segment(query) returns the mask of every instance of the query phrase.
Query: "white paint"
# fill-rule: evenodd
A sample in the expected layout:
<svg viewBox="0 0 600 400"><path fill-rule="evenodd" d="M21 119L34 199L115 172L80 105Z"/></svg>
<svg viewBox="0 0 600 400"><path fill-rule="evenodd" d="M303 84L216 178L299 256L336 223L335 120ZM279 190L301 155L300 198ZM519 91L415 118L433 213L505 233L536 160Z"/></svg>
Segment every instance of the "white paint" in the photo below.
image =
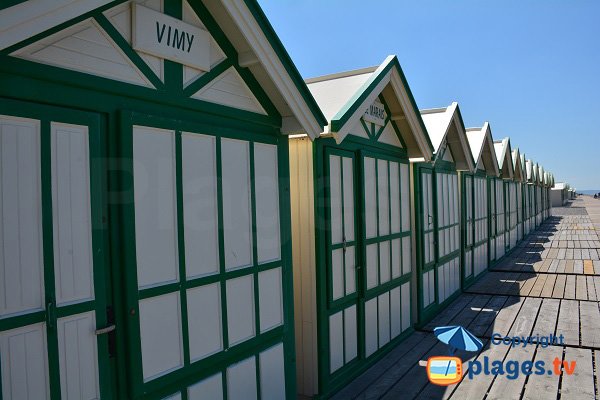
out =
<svg viewBox="0 0 600 400"><path fill-rule="evenodd" d="M375 166L376 159L369 157L364 157L364 189L365 203L364 201L366 232L366 238L374 238L377 234L377 211L376 190L377 180Z"/></svg>
<svg viewBox="0 0 600 400"><path fill-rule="evenodd" d="M259 306L260 314L259 318L261 333L269 330L283 324L283 306L282 283L282 274L281 267L263 271L258 274L259 296Z"/></svg>
<svg viewBox="0 0 600 400"><path fill-rule="evenodd" d="M209 136L183 132L182 137L181 155L182 159L182 181L186 273L188 279L217 273L219 269L219 263L217 195L216 148L216 138Z"/></svg>
<svg viewBox="0 0 600 400"><path fill-rule="evenodd" d="M379 284L385 283L389 281L391 277L390 262L390 241L384 241L379 243L379 277L380 281Z"/></svg>
<svg viewBox="0 0 600 400"><path fill-rule="evenodd" d="M388 178L389 173L388 168L388 161L379 159L377 161L377 190L379 195L378 198L378 235L381 236L388 235L390 231L390 225L389 221L390 215L389 183Z"/></svg>
<svg viewBox="0 0 600 400"><path fill-rule="evenodd" d="M189 387L188 388L188 400L223 400L222 374L218 373L199 382Z"/></svg>
<svg viewBox="0 0 600 400"><path fill-rule="evenodd" d="M27 400L50 399L48 369L46 331L44 322L10 330L0 332L0 360L2 377L2 398L6 400Z"/></svg>
<svg viewBox="0 0 600 400"><path fill-rule="evenodd" d="M278 165L277 146L268 144L255 143L254 146L254 178L256 206L256 223L257 253L258 263L264 263L279 260L281 256L280 236L279 205L279 186Z"/></svg>
<svg viewBox="0 0 600 400"><path fill-rule="evenodd" d="M391 240L391 245L392 254L391 259L391 273L392 279L399 277L401 274L402 267L401 240L400 238Z"/></svg>
<svg viewBox="0 0 600 400"><path fill-rule="evenodd" d="M227 368L227 398L233 400L251 400L257 398L256 375L256 364L255 357L253 356L234 365L232 365Z"/></svg>
<svg viewBox="0 0 600 400"><path fill-rule="evenodd" d="M63 124L51 122L52 212L56 300L58 305L72 302L89 300L94 298L93 275L92 224L91 220L89 146L88 128L84 126Z"/></svg>
<svg viewBox="0 0 600 400"><path fill-rule="evenodd" d="M266 115L267 113L234 67L231 67L215 78L192 96L194 98L222 105L256 113Z"/></svg>
<svg viewBox="0 0 600 400"><path fill-rule="evenodd" d="M132 2L132 47L137 50L205 71L210 71L210 36L207 31L141 5Z"/></svg>
<svg viewBox="0 0 600 400"><path fill-rule="evenodd" d="M284 348L282 342L260 353L259 357L260 375L260 383L261 399L283 400L286 398L285 385L285 375Z"/></svg>
<svg viewBox="0 0 600 400"><path fill-rule="evenodd" d="M342 222L342 177L341 156L331 155L329 157L329 187L330 209L330 216L331 238L332 244L342 243L343 239Z"/></svg>
<svg viewBox="0 0 600 400"><path fill-rule="evenodd" d="M222 165L223 215L223 226L225 258L225 265L227 270L250 266L252 261L251 192L249 150L249 142L231 139L221 139Z"/></svg>
<svg viewBox="0 0 600 400"><path fill-rule="evenodd" d="M228 280L226 284L227 312L228 337L230 347L255 336L255 329L254 284L252 275L247 275L237 278Z"/></svg>
<svg viewBox="0 0 600 400"><path fill-rule="evenodd" d="M92 311L85 313L58 319L57 325L59 365L60 373L61 395L62 399L100 399L97 339L95 333L96 326L95 315Z"/></svg>
<svg viewBox="0 0 600 400"><path fill-rule="evenodd" d="M332 292L332 299L336 300L340 298L344 295L343 268L343 249L336 249L331 252L331 270Z"/></svg>
<svg viewBox="0 0 600 400"><path fill-rule="evenodd" d="M345 347L344 349L345 363L348 363L357 357L358 351L357 324L357 309L356 305L353 305L344 309L344 339Z"/></svg>
<svg viewBox="0 0 600 400"><path fill-rule="evenodd" d="M223 349L223 342L221 324L221 294L219 282L207 285L198 287L187 290L187 304L189 341L190 361L193 362L207 357Z"/></svg>
<svg viewBox="0 0 600 400"><path fill-rule="evenodd" d="M411 252L412 247L411 244L411 237L402 237L402 274L406 274L410 273L412 269L411 266L412 255Z"/></svg>
<svg viewBox="0 0 600 400"><path fill-rule="evenodd" d="M135 65L114 42L110 36L92 19L88 19L42 39L11 54L17 57L32 61L111 79L148 87L153 87L146 77L139 71Z"/></svg>
<svg viewBox="0 0 600 400"><path fill-rule="evenodd" d="M381 348L390 341L390 304L389 291L378 296L378 324L379 342L378 346Z"/></svg>
<svg viewBox="0 0 600 400"><path fill-rule="evenodd" d="M343 311L339 311L329 317L329 338L330 360L330 372L332 373L344 365L344 354L343 337L344 333L343 318Z"/></svg>
<svg viewBox="0 0 600 400"><path fill-rule="evenodd" d="M178 260L175 177L175 144L174 131L140 126L133 126L133 155L134 177L135 209L136 251L138 286L141 288L178 281Z"/></svg>
<svg viewBox="0 0 600 400"><path fill-rule="evenodd" d="M365 351L367 357L374 353L378 348L378 326L377 319L378 315L377 304L377 297L376 297L365 302Z"/></svg>
<svg viewBox="0 0 600 400"><path fill-rule="evenodd" d="M400 175L399 164L396 162L389 162L389 166L390 192L389 194L390 198L390 214L391 224L390 229L391 233L399 233L401 228L401 217L400 204L401 200L400 187Z"/></svg>
<svg viewBox="0 0 600 400"><path fill-rule="evenodd" d="M351 246L346 248L346 252L344 256L345 260L345 295L348 295L356 291L356 266L355 247Z"/></svg>
<svg viewBox="0 0 600 400"><path fill-rule="evenodd" d="M354 180L353 159L349 157L342 157L343 188L344 200L344 213L343 217L344 223L344 234L347 241L353 241L354 239Z"/></svg>
<svg viewBox="0 0 600 400"><path fill-rule="evenodd" d="M0 49L3 49L26 39L103 5L109 3L109 0L56 0L49 2L45 0L29 0L0 11Z"/></svg>
<svg viewBox="0 0 600 400"><path fill-rule="evenodd" d="M393 127L391 121L388 122L380 135L378 139L379 142L391 145L397 147L401 148L403 147L400 140Z"/></svg>
<svg viewBox="0 0 600 400"><path fill-rule="evenodd" d="M399 335L402 331L401 320L401 287L396 287L389 292L390 300L390 329L391 339L393 339Z"/></svg>
<svg viewBox="0 0 600 400"><path fill-rule="evenodd" d="M374 243L366 246L366 261L367 275L366 279L367 289L373 288L378 285L379 281L378 276L378 243Z"/></svg>
<svg viewBox="0 0 600 400"><path fill-rule="evenodd" d="M384 126L386 117L387 117L385 109L383 104L378 100L374 100L372 104L368 106L363 115L362 118L367 122L373 123L378 126Z"/></svg>
<svg viewBox="0 0 600 400"><path fill-rule="evenodd" d="M40 121L0 115L0 247L2 251L0 258L0 317L22 312L44 309L44 290L42 240L40 144Z"/></svg>
<svg viewBox="0 0 600 400"><path fill-rule="evenodd" d="M183 348L182 343L179 292L172 293L146 299L139 301L140 334L143 377L145 382L155 379L183 366Z"/></svg>

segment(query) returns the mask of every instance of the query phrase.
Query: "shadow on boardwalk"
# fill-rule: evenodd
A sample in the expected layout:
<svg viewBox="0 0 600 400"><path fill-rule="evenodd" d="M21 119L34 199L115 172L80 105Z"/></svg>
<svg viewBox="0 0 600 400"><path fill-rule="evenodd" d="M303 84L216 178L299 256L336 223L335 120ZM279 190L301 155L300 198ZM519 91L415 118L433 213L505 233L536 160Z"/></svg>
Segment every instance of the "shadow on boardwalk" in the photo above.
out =
<svg viewBox="0 0 600 400"><path fill-rule="evenodd" d="M333 397L337 399L440 399L444 398L463 399L596 399L599 379L596 362L600 362L600 241L586 210L593 199L577 199L567 207L553 209L553 216L549 218L536 230L530 233L518 246L421 330L414 333L363 374ZM437 340L431 332L435 326L462 325L484 341L484 347L480 353L458 353L463 361L463 372L467 375L457 384L445 388L428 383L425 368L419 366L419 361L435 355L447 355L447 348ZM502 360L507 367L509 361L524 362L543 362L547 370L553 369L554 360L577 362L573 375L548 373L542 375L510 374L514 379L508 379L506 369L503 375L485 375L481 373L469 378L469 361L480 362L483 369L486 358L489 366L494 360ZM531 344L512 347L502 344L492 344L491 339L494 334L512 337L533 337ZM562 335L563 343L544 347L544 341L536 338Z"/></svg>

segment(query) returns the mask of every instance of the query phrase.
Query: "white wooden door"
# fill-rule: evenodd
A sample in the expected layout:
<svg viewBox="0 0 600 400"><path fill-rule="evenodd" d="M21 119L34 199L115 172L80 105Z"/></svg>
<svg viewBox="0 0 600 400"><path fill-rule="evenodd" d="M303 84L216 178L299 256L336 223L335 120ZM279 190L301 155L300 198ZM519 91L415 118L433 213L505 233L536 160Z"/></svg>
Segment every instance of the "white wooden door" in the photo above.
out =
<svg viewBox="0 0 600 400"><path fill-rule="evenodd" d="M99 119L93 115L54 109L46 113L32 107L31 118L0 116L0 215L2 222L0 230L0 247L4 249L0 258L0 351L2 399L36 399L53 398L72 399L95 399L109 396L108 369L108 344L106 336L114 327L107 327L104 251L101 234L104 214L101 191L102 171L99 162L92 162L91 151L100 154Z"/></svg>

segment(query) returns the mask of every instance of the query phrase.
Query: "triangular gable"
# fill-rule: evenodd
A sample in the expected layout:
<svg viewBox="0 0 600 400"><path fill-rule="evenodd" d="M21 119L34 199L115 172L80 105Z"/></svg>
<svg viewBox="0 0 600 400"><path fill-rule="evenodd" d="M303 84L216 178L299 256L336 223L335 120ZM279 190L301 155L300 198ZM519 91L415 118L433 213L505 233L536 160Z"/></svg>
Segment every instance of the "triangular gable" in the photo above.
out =
<svg viewBox="0 0 600 400"><path fill-rule="evenodd" d="M475 164L468 141L459 108L457 103L454 102L446 108L423 110L420 111L429 136L434 148L435 160L444 159L444 155L450 148L457 170L464 170L472 172L475 168Z"/></svg>
<svg viewBox="0 0 600 400"><path fill-rule="evenodd" d="M184 64L181 88L177 88L172 78L167 81L175 87L169 91L182 96L191 96L230 66L234 66L271 116L281 119L281 133L306 133L312 138L318 137L327 122L256 0L221 0L202 2L184 0L180 11L164 16L173 19L178 12L183 18L182 24L192 25L199 30L205 24L209 34L219 43L211 43L202 54L211 68L210 72L195 70L180 58L175 61ZM39 62L43 54L45 63L116 80L163 89L164 85L162 60L147 54L142 55L133 49L127 25L129 19L122 12L132 2L109 2L102 0L58 0L50 2L25 2L0 10L0 52ZM93 46L80 46L80 52L70 57L63 49L80 39L81 34L88 35ZM162 12L161 0L135 0L151 12ZM39 47L34 49L27 47L33 44ZM81 21L83 14L90 19ZM228 60L228 64L214 69ZM160 57L170 59L161 52Z"/></svg>
<svg viewBox="0 0 600 400"><path fill-rule="evenodd" d="M522 170L523 182L527 182L528 178L527 179L527 175L526 158L524 153L520 153L521 166Z"/></svg>
<svg viewBox="0 0 600 400"><path fill-rule="evenodd" d="M513 150L512 155L512 159L514 174L514 180L518 182L522 182L525 180L522 169L520 153L518 148L517 148Z"/></svg>
<svg viewBox="0 0 600 400"><path fill-rule="evenodd" d="M476 167L484 170L488 176L499 176L498 162L496 158L490 126L488 122L485 122L483 127L479 128L470 128L466 129L466 135Z"/></svg>
<svg viewBox="0 0 600 400"><path fill-rule="evenodd" d="M384 62L377 68L370 68L309 79L306 81L311 92L324 113L328 123L324 133L333 134L337 143L341 143L345 138L360 122L368 108L380 98L384 101L391 115L389 117L396 126L409 157L430 160L433 150L411 92L396 56L388 56Z"/></svg>
<svg viewBox="0 0 600 400"><path fill-rule="evenodd" d="M528 159L527 158L526 165L526 172L527 182L530 183L534 183L535 177L535 173L533 168L533 164L532 160Z"/></svg>
<svg viewBox="0 0 600 400"><path fill-rule="evenodd" d="M494 141L494 146L499 168L503 179L513 179L514 173L511 151L510 141L508 137L498 141Z"/></svg>

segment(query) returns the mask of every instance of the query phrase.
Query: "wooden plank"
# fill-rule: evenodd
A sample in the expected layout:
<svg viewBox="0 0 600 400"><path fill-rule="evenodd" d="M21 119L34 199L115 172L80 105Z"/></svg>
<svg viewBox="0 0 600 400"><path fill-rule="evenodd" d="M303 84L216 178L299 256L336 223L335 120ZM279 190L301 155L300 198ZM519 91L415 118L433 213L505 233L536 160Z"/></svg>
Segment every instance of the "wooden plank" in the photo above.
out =
<svg viewBox="0 0 600 400"><path fill-rule="evenodd" d="M564 296L564 298L571 299L575 299L575 284L576 280L575 275L568 275L566 281Z"/></svg>
<svg viewBox="0 0 600 400"><path fill-rule="evenodd" d="M579 259L575 259L574 262L574 273L577 274L583 274L583 261Z"/></svg>
<svg viewBox="0 0 600 400"><path fill-rule="evenodd" d="M523 374L519 374L515 380L508 379L504 376L498 376L494 379L486 400L519 399L527 376ZM528 346L524 348L520 347L511 348L506 357L507 360L514 360L519 362L519 365L526 361L532 361L534 357L535 346ZM462 399L470 399L469 397L463 397ZM462 400L458 396L456 400ZM481 378L483 377L477 377L477 380ZM494 346L498 348L502 346Z"/></svg>
<svg viewBox="0 0 600 400"><path fill-rule="evenodd" d="M528 297L525 301L514 321L514 322L509 332L509 336L522 336L526 337L530 335L534 325L542 302L542 298L536 298Z"/></svg>
<svg viewBox="0 0 600 400"><path fill-rule="evenodd" d="M525 279L520 286L520 295L523 296L528 296L532 289L535 283L538 278L538 275L534 274L528 274Z"/></svg>
<svg viewBox="0 0 600 400"><path fill-rule="evenodd" d="M525 298L522 297L510 296L496 317L493 324L491 325L483 336L486 337L490 337L494 333L498 333L502 335L507 335L513 323L516 316L524 303Z"/></svg>
<svg viewBox="0 0 600 400"><path fill-rule="evenodd" d="M600 348L600 312L597 302L582 301L579 303L581 330L581 345L591 347Z"/></svg>
<svg viewBox="0 0 600 400"><path fill-rule="evenodd" d="M563 335L564 344L568 345L579 346L579 302L574 300L561 300L557 325L556 328L556 335L558 336Z"/></svg>
<svg viewBox="0 0 600 400"><path fill-rule="evenodd" d="M544 274L541 274L536 281L531 291L530 292L529 296L538 297L540 296L546 280L548 275Z"/></svg>
<svg viewBox="0 0 600 400"><path fill-rule="evenodd" d="M463 326L463 327L467 326L472 322L491 299L491 296L487 295L479 295L474 298L463 310L450 321L450 325Z"/></svg>
<svg viewBox="0 0 600 400"><path fill-rule="evenodd" d="M556 272L559 273L565 273L566 264L566 260L562 259L561 261L560 259Z"/></svg>
<svg viewBox="0 0 600 400"><path fill-rule="evenodd" d="M594 277L592 276L588 276L586 277L587 283L587 288L588 300L593 301L597 301L597 295L594 283Z"/></svg>
<svg viewBox="0 0 600 400"><path fill-rule="evenodd" d="M563 298L565 289L566 281L566 275L558 275L556 281L553 292L552 297L560 299Z"/></svg>
<svg viewBox="0 0 600 400"><path fill-rule="evenodd" d="M494 321L508 299L508 296L494 296L469 325L467 329L477 337L482 337Z"/></svg>
<svg viewBox="0 0 600 400"><path fill-rule="evenodd" d="M553 290L555 285L557 275L553 274L548 276L541 292L541 297L552 297Z"/></svg>
<svg viewBox="0 0 600 400"><path fill-rule="evenodd" d="M540 335L541 336L547 336L550 334L554 334L556 326L560 304L560 299L544 299L540 307L540 311L535 322L535 327L534 325L532 336Z"/></svg>
<svg viewBox="0 0 600 400"><path fill-rule="evenodd" d="M594 273L594 268L593 263L591 259L587 259L585 260L584 261L584 273L587 275L593 275Z"/></svg>
<svg viewBox="0 0 600 400"><path fill-rule="evenodd" d="M432 346L436 343L430 339L426 340L430 334L419 332L415 332L378 362L367 370L334 396L333 399L349 399L364 391L392 367L396 367L396 365L402 358L407 356L415 347L420 346L423 341L428 341Z"/></svg>
<svg viewBox="0 0 600 400"><path fill-rule="evenodd" d="M552 374L534 375L529 375L525 388L522 399L527 400L545 400L550 397L554 398L558 392L558 388L560 375ZM544 361L546 370L553 368L552 362L557 358L562 359L563 348L559 346L550 346L543 349L541 349L539 345L533 362Z"/></svg>
<svg viewBox="0 0 600 400"><path fill-rule="evenodd" d="M421 369L419 372L426 378L426 374L418 365L419 360L427 360L429 355L435 355L444 354L446 346L437 341L433 334L428 334L421 342L407 353L384 374L378 378L375 382L370 385L361 393L357 395L356 399L372 399L380 397L410 371L417 367ZM345 399L340 397L339 400Z"/></svg>
<svg viewBox="0 0 600 400"><path fill-rule="evenodd" d="M432 331L435 327L448 325L450 321L464 309L476 296L469 294L463 294L455 300L439 314L432 319L423 329L428 331Z"/></svg>
<svg viewBox="0 0 600 400"><path fill-rule="evenodd" d="M571 260L566 260L565 274L566 273L573 273L574 271L574 262L571 258Z"/></svg>
<svg viewBox="0 0 600 400"><path fill-rule="evenodd" d="M586 277L582 275L578 275L577 277L576 275L576 298L579 300L587 300L587 288Z"/></svg>
<svg viewBox="0 0 600 400"><path fill-rule="evenodd" d="M588 349L583 349L567 347L565 350L564 361L568 363L576 362L575 369L572 374L568 374L563 367L562 381L561 386L561 400L566 400L591 399L595 398L594 373L592 359L592 351Z"/></svg>

